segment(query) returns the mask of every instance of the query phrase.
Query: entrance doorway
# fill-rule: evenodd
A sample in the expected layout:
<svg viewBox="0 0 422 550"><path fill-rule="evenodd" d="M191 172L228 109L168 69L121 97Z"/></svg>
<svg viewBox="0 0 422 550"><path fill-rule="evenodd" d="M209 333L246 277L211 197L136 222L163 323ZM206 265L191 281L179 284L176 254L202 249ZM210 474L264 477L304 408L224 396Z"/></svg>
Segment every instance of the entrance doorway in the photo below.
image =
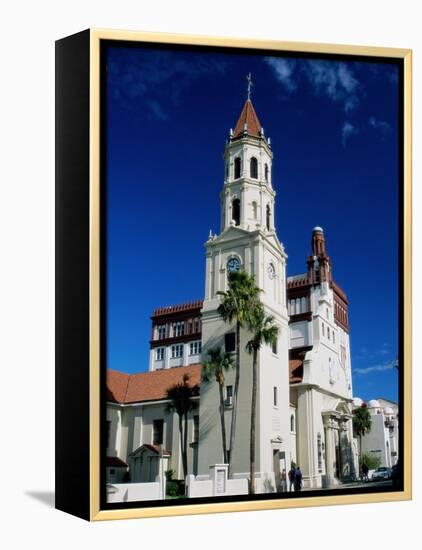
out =
<svg viewBox="0 0 422 550"><path fill-rule="evenodd" d="M280 453L278 449L277 450L273 450L273 467L275 479L275 490L278 492L281 484L281 480L280 459Z"/></svg>

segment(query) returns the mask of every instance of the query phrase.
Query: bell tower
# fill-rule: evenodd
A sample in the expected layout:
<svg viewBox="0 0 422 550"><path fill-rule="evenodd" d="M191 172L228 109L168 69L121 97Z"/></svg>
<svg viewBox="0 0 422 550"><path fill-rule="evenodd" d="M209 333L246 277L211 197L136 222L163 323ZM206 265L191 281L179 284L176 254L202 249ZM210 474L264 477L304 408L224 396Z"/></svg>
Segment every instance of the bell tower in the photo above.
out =
<svg viewBox="0 0 422 550"><path fill-rule="evenodd" d="M273 155L270 139L266 136L250 98L251 84L250 74L248 80L248 94L234 129L230 131L223 155L225 166L223 189L220 194L221 220L219 235L211 233L206 243L206 285L202 314L202 358L207 360L207 350L218 347L223 351L232 351L234 327L224 322L217 310L221 302L219 292L228 290L228 272L243 269L255 278L256 285L262 290L260 297L267 315L272 315L279 328L279 338L276 346L263 345L258 355L258 381L256 446L257 492L265 492L264 487L274 486L282 469L290 467L289 386L289 364L288 360L289 340L288 317L286 305L286 253L276 234L274 214L276 193L273 187L272 171ZM243 327L240 339L241 376L238 399L236 438L234 448L230 450L232 458L232 470L234 477L245 477L249 470L249 439L252 381L252 358L244 348L251 335ZM222 463L222 447L218 408L219 399L217 384L201 384L198 471L200 475L208 475L210 465ZM224 412L227 434L229 434L232 410L228 401ZM226 387L234 385L234 370L225 375Z"/></svg>
<svg viewBox="0 0 422 550"><path fill-rule="evenodd" d="M258 227L269 231L274 229L274 207L275 193L272 187L272 166L273 154L271 150L270 140L265 137L264 130L260 123L250 98L248 98L244 105L234 130L230 130L229 138L224 152L225 172L224 187L221 193L221 232L233 225L249 231L255 231Z"/></svg>

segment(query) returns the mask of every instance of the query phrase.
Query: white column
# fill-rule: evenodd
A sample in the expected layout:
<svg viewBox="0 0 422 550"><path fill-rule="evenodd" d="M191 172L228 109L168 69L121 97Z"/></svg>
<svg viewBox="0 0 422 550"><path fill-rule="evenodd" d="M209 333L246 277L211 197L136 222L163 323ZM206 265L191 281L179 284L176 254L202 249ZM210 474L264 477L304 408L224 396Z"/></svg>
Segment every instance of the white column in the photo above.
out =
<svg viewBox="0 0 422 550"><path fill-rule="evenodd" d="M246 228L245 209L245 191L244 187L242 187L240 195L240 224L245 230Z"/></svg>
<svg viewBox="0 0 422 550"><path fill-rule="evenodd" d="M205 299L209 300L210 298L211 300L211 290L212 264L211 253L207 253L206 258L206 270L205 291Z"/></svg>
<svg viewBox="0 0 422 550"><path fill-rule="evenodd" d="M232 215L231 212L231 208L230 195L228 189L225 194L225 224L224 229L228 228L230 225Z"/></svg>
<svg viewBox="0 0 422 550"><path fill-rule="evenodd" d="M327 487L332 486L334 481L334 471L335 453L334 432L333 427L333 423L332 419L327 419L325 426L325 443L326 465L326 481Z"/></svg>
<svg viewBox="0 0 422 550"><path fill-rule="evenodd" d="M184 343L183 346L183 352L182 365L184 366L188 364L188 360L189 346L191 344L187 343Z"/></svg>

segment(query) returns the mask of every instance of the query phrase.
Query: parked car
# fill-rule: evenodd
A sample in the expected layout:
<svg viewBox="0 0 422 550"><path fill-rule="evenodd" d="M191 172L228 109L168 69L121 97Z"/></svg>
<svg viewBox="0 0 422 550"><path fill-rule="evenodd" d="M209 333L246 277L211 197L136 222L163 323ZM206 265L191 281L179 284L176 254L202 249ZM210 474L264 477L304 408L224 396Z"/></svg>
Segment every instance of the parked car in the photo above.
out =
<svg viewBox="0 0 422 550"><path fill-rule="evenodd" d="M391 469L386 467L378 467L373 473L371 478L373 481L380 480L387 480L391 478Z"/></svg>

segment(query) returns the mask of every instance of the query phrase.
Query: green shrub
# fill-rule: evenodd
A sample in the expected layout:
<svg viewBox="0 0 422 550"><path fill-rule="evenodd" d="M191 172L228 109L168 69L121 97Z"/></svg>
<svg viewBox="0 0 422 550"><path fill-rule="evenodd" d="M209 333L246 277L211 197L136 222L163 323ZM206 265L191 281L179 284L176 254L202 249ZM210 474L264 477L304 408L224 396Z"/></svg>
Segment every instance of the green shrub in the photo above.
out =
<svg viewBox="0 0 422 550"><path fill-rule="evenodd" d="M381 464L381 459L368 453L364 454L363 453L361 457L360 458L360 469L365 463L368 468L368 470L374 470L378 468Z"/></svg>

